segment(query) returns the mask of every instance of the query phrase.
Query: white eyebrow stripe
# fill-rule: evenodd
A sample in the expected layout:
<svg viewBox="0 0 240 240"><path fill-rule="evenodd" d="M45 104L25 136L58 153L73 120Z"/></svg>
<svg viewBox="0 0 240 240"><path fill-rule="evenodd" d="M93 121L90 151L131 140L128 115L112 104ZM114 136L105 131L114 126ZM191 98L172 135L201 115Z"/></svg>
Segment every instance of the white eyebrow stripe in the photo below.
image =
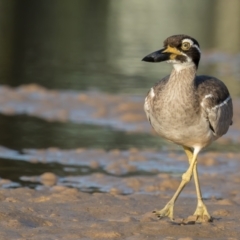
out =
<svg viewBox="0 0 240 240"><path fill-rule="evenodd" d="M227 104L227 102L232 98L230 96L221 103L217 105L212 108L214 110L220 107L222 107L222 106Z"/></svg>
<svg viewBox="0 0 240 240"><path fill-rule="evenodd" d="M194 43L191 39L186 38L188 39L185 39L181 42L183 43L188 42L192 47Z"/></svg>
<svg viewBox="0 0 240 240"><path fill-rule="evenodd" d="M195 47L199 52L201 55L201 51L197 44L193 44L192 47Z"/></svg>
<svg viewBox="0 0 240 240"><path fill-rule="evenodd" d="M197 44L193 44L195 43L190 39L186 38L188 39L184 39L182 42L182 43L187 42L192 46L190 47L195 47L199 52L201 55L201 51L198 45Z"/></svg>

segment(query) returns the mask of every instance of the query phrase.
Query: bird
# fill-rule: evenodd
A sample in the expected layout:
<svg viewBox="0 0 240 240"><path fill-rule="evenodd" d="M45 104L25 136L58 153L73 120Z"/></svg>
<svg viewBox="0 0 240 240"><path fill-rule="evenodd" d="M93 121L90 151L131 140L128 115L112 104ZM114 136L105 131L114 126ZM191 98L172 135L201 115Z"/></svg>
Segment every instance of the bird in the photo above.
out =
<svg viewBox="0 0 240 240"><path fill-rule="evenodd" d="M197 222L207 222L214 221L203 201L198 175L197 164L197 159L199 152L223 135L227 133L230 125L232 125L233 111L232 99L226 86L222 81L214 77L206 75L197 76L196 74L201 56L200 44L194 38L184 34L179 34L168 37L163 43L163 48L144 57L141 61L150 62L161 62L165 61L173 65L171 73L155 84L149 91L145 99L144 108L147 117L152 127L158 135L167 140L183 147L189 162L189 166L187 170L183 175L179 186L172 198L167 203L163 209L152 211L159 219L167 217L174 221L174 205L178 197L183 189L193 176L196 188L197 202L197 206L195 211L191 217Z"/></svg>

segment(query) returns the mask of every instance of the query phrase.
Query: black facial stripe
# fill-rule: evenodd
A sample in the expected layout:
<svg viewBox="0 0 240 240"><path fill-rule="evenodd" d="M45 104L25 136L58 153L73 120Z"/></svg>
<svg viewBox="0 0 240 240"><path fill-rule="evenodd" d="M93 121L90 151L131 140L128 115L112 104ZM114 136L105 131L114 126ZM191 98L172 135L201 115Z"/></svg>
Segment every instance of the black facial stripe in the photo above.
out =
<svg viewBox="0 0 240 240"><path fill-rule="evenodd" d="M176 61L177 60L181 62L187 62L187 57L183 55L177 55L176 57Z"/></svg>

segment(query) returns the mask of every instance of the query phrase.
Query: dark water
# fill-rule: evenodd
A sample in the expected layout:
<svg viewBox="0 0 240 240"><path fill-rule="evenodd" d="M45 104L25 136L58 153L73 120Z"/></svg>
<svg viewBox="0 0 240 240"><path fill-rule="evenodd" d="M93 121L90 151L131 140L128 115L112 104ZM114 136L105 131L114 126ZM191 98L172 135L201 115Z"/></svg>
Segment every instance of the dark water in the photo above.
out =
<svg viewBox="0 0 240 240"><path fill-rule="evenodd" d="M112 129L108 127L104 127L93 125L81 124L77 124L69 122L65 123L55 122L49 122L38 118L25 115L7 116L0 114L0 127L1 131L0 138L0 145L12 149L20 151L23 149L42 149L52 147L63 149L89 148L102 149L108 151L113 149L126 150L130 148L145 149L153 148L163 150L170 148L172 148L179 150L182 148L176 146L176 148L173 147L174 145L157 136L153 136L152 134L142 133L129 133ZM222 144L216 142L206 150L229 151L237 152L240 150L238 144L234 143Z"/></svg>
<svg viewBox="0 0 240 240"><path fill-rule="evenodd" d="M0 0L0 11L1 15L0 28L0 84L11 86L18 86L24 84L35 83L51 89L94 90L119 94L122 93L144 95L153 83L169 73L171 67L166 64L147 64L140 61L146 54L161 48L163 40L170 35L181 33L189 34L199 40L203 53L202 61L198 73L214 75L222 79L229 88L233 96L240 96L240 31L240 5L238 1L225 2L216 0L191 0L172 1L156 0L147 1L141 0L102 1L88 0L73 0L69 1L59 0L24 0L20 1L12 0ZM53 147L64 149L80 148L127 149L133 147L141 149L150 147L161 149L170 146L166 142L149 134L129 134L123 131L116 131L108 127L68 123L50 122L27 116L8 116L0 115L0 145L20 151L25 148L31 148L35 149ZM62 176L66 172L61 164L33 164L18 160L1 159L1 177L6 178L23 185L34 186L32 182L20 181L20 175L39 175L44 172L50 171ZM232 143L223 146L216 143L208 149L218 151L238 151L238 146ZM84 171L79 170L80 176ZM87 173L92 173L91 168Z"/></svg>
<svg viewBox="0 0 240 240"><path fill-rule="evenodd" d="M206 0L198 1L181 0L180 4L162 0L153 0L149 2L142 0L101 1L87 0L78 0L66 1L62 0L42 1L25 0L21 1L10 0L6 1L1 0L1 16L3 20L0 24L1 35L0 40L0 48L1 52L0 61L0 83L15 86L22 84L35 83L54 89L98 89L111 92L143 93L156 81L169 73L171 67L166 64L147 64L140 61L145 55L162 47L163 40L170 35L181 33L189 34L199 40L203 53L203 60L198 72L217 76L224 80L236 95L240 94L239 80L240 48L240 34L239 30L240 18L239 1L232 1L228 4L214 0L210 1ZM209 57L209 50L214 50L218 53Z"/></svg>
<svg viewBox="0 0 240 240"><path fill-rule="evenodd" d="M84 124L76 124L69 122L65 123L55 122L49 122L33 117L25 115L7 116L0 114L0 129L2 129L0 136L0 145L17 150L33 148L34 149L38 149L51 147L55 147L63 149L90 148L101 148L107 150L116 149L125 150L132 147L139 148L151 148L149 147L161 148L163 144L167 144L158 137L155 137L149 134L137 133L127 133L123 131L117 131L110 128Z"/></svg>

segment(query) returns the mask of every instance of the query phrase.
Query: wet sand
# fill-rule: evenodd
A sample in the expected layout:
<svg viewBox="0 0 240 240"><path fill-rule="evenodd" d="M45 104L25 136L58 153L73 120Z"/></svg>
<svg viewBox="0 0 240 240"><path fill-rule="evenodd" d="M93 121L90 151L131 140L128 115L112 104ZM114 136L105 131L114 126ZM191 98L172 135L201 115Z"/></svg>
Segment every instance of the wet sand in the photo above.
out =
<svg viewBox="0 0 240 240"><path fill-rule="evenodd" d="M175 221L171 222L167 219L157 220L151 212L156 208L161 208L165 204L173 190L171 184L176 185L175 181L169 178L169 186L159 194L134 193L129 195L119 195L117 191L113 191L110 193L96 193L92 194L80 192L73 188L69 188L62 186L45 187L40 190L33 190L21 188L8 190L2 189L0 191L1 196L0 215L0 238L4 240L11 239L91 239L204 239L239 239L240 230L239 225L240 212L239 201L240 196L239 185L240 177L223 177L210 176L201 179L203 189L211 183L211 187L215 183L215 187L220 189L226 193L224 198L216 198L213 196L205 201L214 219L213 223L192 224L190 223L186 225L182 224L182 219L192 214L196 206L196 201L193 197L181 196L175 207ZM192 191L191 187L184 192L188 193Z"/></svg>
<svg viewBox="0 0 240 240"><path fill-rule="evenodd" d="M101 149L77 149L67 150L55 148L41 149L24 149L20 152L0 146L0 157L10 159L16 159L34 164L38 163L49 164L56 162L64 166L68 172L68 176L59 176L52 172L46 172L39 176L22 176L20 181L37 182L41 184L35 189L24 188L8 189L3 189L12 182L8 179L0 179L0 240L19 239L50 239L127 239L131 240L152 239L189 239L239 239L240 231L239 225L240 213L240 175L240 153L234 153L226 151L223 153L210 151L201 153L199 157L199 163L200 181L205 202L214 219L212 223L196 223L184 221L188 216L192 215L196 207L196 201L195 190L193 181L184 189L175 206L175 220L163 219L159 220L153 215L152 211L163 207L175 191L181 179L181 175L187 168L186 156L181 152L165 150L161 151L154 149L137 149L133 148L126 150L115 149L108 151ZM30 85L17 88L0 87L0 113L14 115L23 113L50 121L73 121L79 123L91 120L93 124L109 126L129 132L145 132L154 134L146 120L142 108L143 97L130 97L96 93L60 92L47 90L36 85ZM229 142L239 144L240 118L240 99L234 99L235 114L234 123L227 136L218 141L223 145ZM77 166L83 166L87 169L91 169L92 173L80 177L75 175L74 170ZM101 106L107 106L104 110Z"/></svg>
<svg viewBox="0 0 240 240"><path fill-rule="evenodd" d="M83 177L68 176L61 178L50 172L46 172L40 176L22 177L22 180L33 181L38 181L43 184L35 189L22 188L14 189L0 189L1 202L0 207L0 239L98 239L230 239L239 239L240 230L239 226L240 210L240 191L239 187L240 179L239 173L240 169L240 153L216 153L212 152L204 153L199 157L200 180L206 205L214 219L212 223L196 223L190 222L186 224L185 219L193 213L196 207L195 186L192 181L183 191L175 205L175 219L172 223L168 218L159 220L153 215L152 211L163 207L175 191L181 178L180 174L184 169L186 158L183 154L163 153L152 150L141 151L134 149L124 152L115 150L108 152L101 150L61 150L52 148L44 150L26 150L18 157L34 163L55 161L57 154L59 162L70 165L78 159L80 165L84 164L84 159L92 159L85 163L86 166L99 167L100 164L106 173L96 173ZM160 155L159 168L168 166L171 171L179 167L179 174L163 173L157 173L161 170L149 167L148 171L153 175L131 176L131 172L141 169L145 169L145 164L156 166L153 162L156 155ZM18 153L5 148L0 149L1 156L14 156ZM101 192L89 193L82 191L87 191L92 186L98 187ZM1 179L0 183L3 187L9 180ZM125 173L130 175L127 177L123 177ZM70 156L67 160L66 156Z"/></svg>

